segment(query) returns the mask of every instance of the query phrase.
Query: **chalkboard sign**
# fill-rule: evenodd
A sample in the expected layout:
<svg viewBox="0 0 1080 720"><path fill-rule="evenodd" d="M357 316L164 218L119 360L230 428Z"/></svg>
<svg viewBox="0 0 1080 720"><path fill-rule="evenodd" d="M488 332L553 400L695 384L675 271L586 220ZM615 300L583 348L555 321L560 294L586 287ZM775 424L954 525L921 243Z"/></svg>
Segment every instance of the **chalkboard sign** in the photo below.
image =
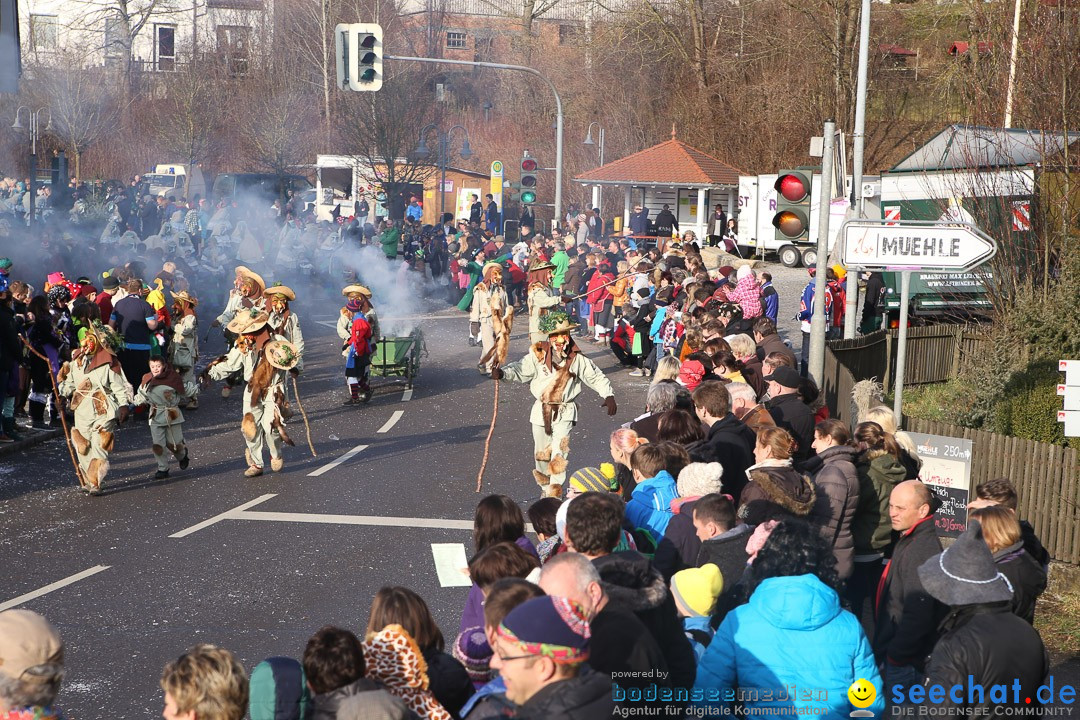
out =
<svg viewBox="0 0 1080 720"><path fill-rule="evenodd" d="M972 444L970 440L918 433L908 433L916 445L918 454L923 462L919 477L937 496L939 503L935 519L938 536L958 537L966 528L967 518L967 505L970 492L970 481Z"/></svg>

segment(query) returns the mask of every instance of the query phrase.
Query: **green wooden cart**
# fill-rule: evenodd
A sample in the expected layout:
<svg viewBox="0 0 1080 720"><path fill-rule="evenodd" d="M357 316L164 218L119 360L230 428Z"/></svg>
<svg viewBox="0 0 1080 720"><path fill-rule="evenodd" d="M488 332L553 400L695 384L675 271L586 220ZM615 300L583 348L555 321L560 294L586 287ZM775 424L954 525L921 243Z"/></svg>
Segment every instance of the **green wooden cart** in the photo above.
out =
<svg viewBox="0 0 1080 720"><path fill-rule="evenodd" d="M372 377L403 378L407 388L412 388L416 376L419 370L421 357L428 355L422 332L419 328L414 328L408 336L384 336L379 339L372 357L370 369Z"/></svg>

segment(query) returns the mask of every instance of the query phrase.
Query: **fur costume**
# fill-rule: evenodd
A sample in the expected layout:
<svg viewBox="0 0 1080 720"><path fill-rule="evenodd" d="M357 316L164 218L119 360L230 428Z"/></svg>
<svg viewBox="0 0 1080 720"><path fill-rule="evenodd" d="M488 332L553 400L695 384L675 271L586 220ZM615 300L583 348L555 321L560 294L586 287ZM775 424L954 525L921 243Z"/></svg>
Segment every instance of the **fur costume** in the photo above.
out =
<svg viewBox="0 0 1080 720"><path fill-rule="evenodd" d="M505 289L501 283L495 283L493 279L496 274L501 275L501 267L496 263L488 263L485 267L483 281L474 286L470 316L470 323L479 324L482 350L479 364L480 372L489 373L494 364L491 359L495 351L497 332L495 326L495 316L498 315L502 324L508 327L512 320L513 311L510 307ZM507 346L509 341L509 332L506 336Z"/></svg>
<svg viewBox="0 0 1080 720"><path fill-rule="evenodd" d="M547 496L559 496L565 477L569 447L569 435L578 418L576 399L584 385L590 388L604 399L613 396L612 387L603 372L588 358L579 352L572 340L567 344L566 356L559 361L550 341L536 342L521 360L501 368L504 379L527 384L535 399L530 415L534 444L534 478Z"/></svg>
<svg viewBox="0 0 1080 720"><path fill-rule="evenodd" d="M191 395L193 390L188 383L184 383L180 374L173 368L167 365L162 373L155 378L149 372L144 376L134 400L135 405L149 405L148 422L151 431L152 449L159 472L167 472L169 468L169 460L164 449L169 450L178 461L185 460L187 453L183 432L184 417L178 406L180 400Z"/></svg>

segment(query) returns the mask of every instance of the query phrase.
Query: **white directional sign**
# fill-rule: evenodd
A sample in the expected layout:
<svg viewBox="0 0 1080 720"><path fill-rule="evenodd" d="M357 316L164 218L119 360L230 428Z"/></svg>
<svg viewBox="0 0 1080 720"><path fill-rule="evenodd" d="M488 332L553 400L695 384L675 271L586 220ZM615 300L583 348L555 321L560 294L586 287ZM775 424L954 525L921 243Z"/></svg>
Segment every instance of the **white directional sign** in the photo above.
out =
<svg viewBox="0 0 1080 720"><path fill-rule="evenodd" d="M846 266L874 270L953 272L967 272L992 258L998 249L995 240L973 225L964 223L950 224L911 221L889 222L878 220L853 219L845 222L841 230L844 243L844 262Z"/></svg>

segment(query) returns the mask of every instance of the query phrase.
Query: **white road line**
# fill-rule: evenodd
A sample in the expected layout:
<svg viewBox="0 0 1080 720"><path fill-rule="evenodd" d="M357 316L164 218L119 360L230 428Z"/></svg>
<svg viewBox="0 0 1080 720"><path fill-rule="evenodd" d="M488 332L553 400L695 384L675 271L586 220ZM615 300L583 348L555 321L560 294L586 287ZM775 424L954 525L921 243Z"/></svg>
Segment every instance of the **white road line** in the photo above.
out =
<svg viewBox="0 0 1080 720"><path fill-rule="evenodd" d="M390 418L376 433L380 434L386 433L393 428L403 415L405 411L399 410L393 412L392 416Z"/></svg>
<svg viewBox="0 0 1080 720"><path fill-rule="evenodd" d="M54 591L62 588L94 575L108 569L111 566L98 565L53 583L2 603L0 603L0 612L13 608Z"/></svg>
<svg viewBox="0 0 1080 720"><path fill-rule="evenodd" d="M335 460L323 466L312 472L308 473L308 477L317 477L322 475L347 461L367 448L367 445L358 445Z"/></svg>
<svg viewBox="0 0 1080 720"><path fill-rule="evenodd" d="M389 517L373 516L299 513L285 512L246 511L232 514L230 519L254 520L261 521L372 526L441 529L472 530L474 523L470 520L458 520L434 518Z"/></svg>
<svg viewBox="0 0 1080 720"><path fill-rule="evenodd" d="M335 330L337 326L336 321L322 321L316 320L315 323Z"/></svg>
<svg viewBox="0 0 1080 720"><path fill-rule="evenodd" d="M464 544L460 543L431 543L433 560L441 587L471 587L471 581L466 571L468 566Z"/></svg>
<svg viewBox="0 0 1080 720"><path fill-rule="evenodd" d="M404 390L403 395L401 399L402 402L406 402L412 399L413 393L413 388L408 388Z"/></svg>
<svg viewBox="0 0 1080 720"><path fill-rule="evenodd" d="M265 494L255 499L242 504L225 512L169 536L171 538L182 538L187 536L221 521L235 516L248 508L249 508L277 496L274 494Z"/></svg>

